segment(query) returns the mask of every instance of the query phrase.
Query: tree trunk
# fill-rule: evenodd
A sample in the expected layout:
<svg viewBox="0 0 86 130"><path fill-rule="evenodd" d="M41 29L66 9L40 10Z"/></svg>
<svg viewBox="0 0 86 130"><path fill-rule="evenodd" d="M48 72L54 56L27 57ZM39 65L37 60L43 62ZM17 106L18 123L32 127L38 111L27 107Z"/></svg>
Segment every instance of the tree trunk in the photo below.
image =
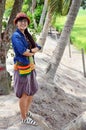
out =
<svg viewBox="0 0 86 130"><path fill-rule="evenodd" d="M71 32L72 28L74 24L74 22L76 18L77 14L79 10L80 5L82 0L73 0L68 14L66 23L65 24L64 28L62 32L59 40L58 43L57 47L56 47L54 52L51 58L51 60L47 69L47 75L51 76L52 80L54 78L55 74L60 62L64 52L67 42Z"/></svg>
<svg viewBox="0 0 86 130"><path fill-rule="evenodd" d="M48 31L50 24L50 23L52 16L50 12L48 10L45 22L43 28L42 33L41 31L40 36L38 42L38 44L39 42L41 46L44 46L44 44L46 40L47 34L48 36Z"/></svg>
<svg viewBox="0 0 86 130"><path fill-rule="evenodd" d="M42 14L40 19L39 26L43 26L44 21L46 13L48 6L48 0L45 0L44 3Z"/></svg>
<svg viewBox="0 0 86 130"><path fill-rule="evenodd" d="M1 65L0 63L0 95L2 95L6 94L4 95L9 94L10 90L10 82L8 78L8 74L6 70L5 64L3 64Z"/></svg>
<svg viewBox="0 0 86 130"><path fill-rule="evenodd" d="M2 21L5 8L5 4L6 0L0 0L0 35L1 37L2 27L2 23L1 25Z"/></svg>
<svg viewBox="0 0 86 130"><path fill-rule="evenodd" d="M9 36L11 36L15 29L15 27L13 23L13 19L15 18L16 14L20 12L22 8L22 5L24 0L15 0L12 11L10 16L6 30L9 30Z"/></svg>
<svg viewBox="0 0 86 130"><path fill-rule="evenodd" d="M10 81L8 79L8 74L6 70L6 42L4 45L3 39L2 38L3 38L1 34L1 39L0 45L1 43L0 48L0 95L5 94L9 94L10 90Z"/></svg>
<svg viewBox="0 0 86 130"><path fill-rule="evenodd" d="M37 30L37 26L36 21L34 17L34 10L36 6L36 0L32 0L32 9L31 9L33 20L35 30L36 28Z"/></svg>
<svg viewBox="0 0 86 130"><path fill-rule="evenodd" d="M9 19L7 27L4 33L3 34L1 39L2 39L1 43L1 47L0 51L2 52L0 57L1 61L0 59L1 62L0 67L0 95L3 94L9 94L11 87L11 79L7 71L6 70L6 57L7 51L9 48L10 38L15 28L13 24L13 20L18 12L22 11L21 10L22 5L24 0L15 0L13 8L11 14L10 19Z"/></svg>
<svg viewBox="0 0 86 130"><path fill-rule="evenodd" d="M32 0L32 10L34 10L36 6L36 0Z"/></svg>
<svg viewBox="0 0 86 130"><path fill-rule="evenodd" d="M4 94L8 94L9 92L9 85L7 77L7 74L5 64L5 50L4 46L2 42L2 21L5 8L5 4L6 0L0 0L0 95Z"/></svg>

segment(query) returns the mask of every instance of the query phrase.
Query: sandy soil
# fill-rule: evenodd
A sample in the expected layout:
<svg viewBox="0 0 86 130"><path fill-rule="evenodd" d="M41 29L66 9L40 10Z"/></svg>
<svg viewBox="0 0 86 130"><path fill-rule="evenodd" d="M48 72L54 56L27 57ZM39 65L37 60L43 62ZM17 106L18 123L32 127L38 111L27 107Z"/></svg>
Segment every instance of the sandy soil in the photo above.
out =
<svg viewBox="0 0 86 130"><path fill-rule="evenodd" d="M43 53L40 52L36 54L35 59L36 57L36 63L37 69L36 67L37 73L37 78L39 86L39 89L37 93L34 97L34 100L31 107L31 111L34 113L36 113L44 117L46 122L51 129L54 130L60 130L72 120L74 119L86 109L86 84L85 86L86 79L84 76L83 69L81 52L77 50L71 44L71 59L69 56L69 47L67 46L66 48L60 64L57 71L55 78L55 82L54 82L44 77L46 76L45 71L48 63L47 63L51 57L52 54L57 44L57 42L53 39L51 37L47 37L47 39L44 48Z"/></svg>
<svg viewBox="0 0 86 130"><path fill-rule="evenodd" d="M46 75L45 72L47 66L47 62L50 58L52 54L53 51L52 51L57 43L54 41L51 46L48 41L47 42L43 51L43 53L37 53L36 57L37 73L37 77L39 85L39 90L37 94L35 95L33 105L32 103L31 111L43 116L49 127L53 129L51 130L60 130L72 120L74 119L86 109L86 84L85 86L86 79L84 76L83 72L82 57L81 52L77 50L71 44L71 59L69 56L69 47L67 46L64 53L63 57L59 66L55 77L55 81L54 83L50 80L45 78ZM51 41L50 37L49 36L47 40Z"/></svg>

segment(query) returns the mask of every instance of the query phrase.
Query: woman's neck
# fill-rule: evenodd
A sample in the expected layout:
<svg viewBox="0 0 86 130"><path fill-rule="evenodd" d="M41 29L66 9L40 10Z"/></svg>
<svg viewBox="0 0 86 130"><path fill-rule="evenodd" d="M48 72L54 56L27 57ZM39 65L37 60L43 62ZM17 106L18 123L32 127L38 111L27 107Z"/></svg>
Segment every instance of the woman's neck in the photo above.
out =
<svg viewBox="0 0 86 130"><path fill-rule="evenodd" d="M24 34L24 30L19 29L21 30L20 31Z"/></svg>

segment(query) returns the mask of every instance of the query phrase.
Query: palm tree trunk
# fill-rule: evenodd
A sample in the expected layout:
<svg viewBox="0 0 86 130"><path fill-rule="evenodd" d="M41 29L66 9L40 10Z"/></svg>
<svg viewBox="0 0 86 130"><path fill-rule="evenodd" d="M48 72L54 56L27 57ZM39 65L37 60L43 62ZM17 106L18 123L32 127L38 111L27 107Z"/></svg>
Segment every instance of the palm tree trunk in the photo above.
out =
<svg viewBox="0 0 86 130"><path fill-rule="evenodd" d="M5 59L6 59L6 46L3 44L3 38L1 42L0 51L2 53L0 54L0 95L2 95L2 94L9 94L10 91L10 87L9 84L11 83L8 81L8 74L6 70L6 62L5 61L6 61ZM2 38L2 37L1 37ZM6 43L5 44L6 44Z"/></svg>
<svg viewBox="0 0 86 130"><path fill-rule="evenodd" d="M48 6L48 0L45 0L44 3L42 14L40 19L39 26L43 26L44 20Z"/></svg>
<svg viewBox="0 0 86 130"><path fill-rule="evenodd" d="M34 26L35 30L37 28L36 19L35 21L34 14L34 10L36 6L36 0L32 0L32 10L31 8L32 15Z"/></svg>
<svg viewBox="0 0 86 130"><path fill-rule="evenodd" d="M65 24L64 28L62 32L59 40L58 43L57 47L56 47L54 52L51 58L51 62L50 62L48 67L47 70L47 75L51 76L51 78L54 78L55 74L60 62L64 52L67 42L71 32L72 28L74 24L74 22L78 13L80 5L82 0L73 0L68 14L67 20Z"/></svg>
<svg viewBox="0 0 86 130"><path fill-rule="evenodd" d="M6 0L1 0L0 3L0 95L4 94L8 94L9 92L9 85L7 77L6 69L5 64L5 51L4 53L5 49L4 47L3 49L4 46L2 42L2 23L1 25L2 21L5 8L5 4Z"/></svg>
<svg viewBox="0 0 86 130"><path fill-rule="evenodd" d="M6 0L0 0L0 35L1 37L2 27L2 23L1 25L2 21L5 8L5 4Z"/></svg>
<svg viewBox="0 0 86 130"><path fill-rule="evenodd" d="M42 33L41 31L40 36L38 42L39 44L40 42L41 46L43 46L46 40L47 34L48 36L48 31L50 24L50 23L52 16L50 12L48 10L45 22L43 28Z"/></svg>
<svg viewBox="0 0 86 130"><path fill-rule="evenodd" d="M10 18L8 22L8 24L6 30L9 30L9 36L11 36L11 35L15 29L15 26L13 24L13 19L15 18L16 14L20 12L22 7L23 1L25 0L15 0L12 11L10 17Z"/></svg>
<svg viewBox="0 0 86 130"><path fill-rule="evenodd" d="M11 83L10 85L11 81L10 77L6 70L6 61L5 63L6 59L6 56L9 45L8 42L9 44L9 40L15 28L13 25L13 20L18 12L22 11L21 10L22 5L24 0L15 0L13 8L11 14L10 19L9 19L7 27L4 33L3 34L2 40L1 43L2 47L1 45L0 52L2 50L3 51L2 56L0 56L1 61L0 68L0 94L9 94L11 87Z"/></svg>

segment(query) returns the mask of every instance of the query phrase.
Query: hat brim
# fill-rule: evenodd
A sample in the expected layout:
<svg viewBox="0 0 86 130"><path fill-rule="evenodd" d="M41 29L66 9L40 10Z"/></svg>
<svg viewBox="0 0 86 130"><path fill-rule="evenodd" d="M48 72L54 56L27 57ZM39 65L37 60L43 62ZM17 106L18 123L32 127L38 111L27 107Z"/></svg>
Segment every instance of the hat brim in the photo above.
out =
<svg viewBox="0 0 86 130"><path fill-rule="evenodd" d="M27 17L26 17L20 16L22 17L16 17L13 22L14 22L15 26L20 18L24 18L28 20L28 26L30 23L30 19Z"/></svg>

